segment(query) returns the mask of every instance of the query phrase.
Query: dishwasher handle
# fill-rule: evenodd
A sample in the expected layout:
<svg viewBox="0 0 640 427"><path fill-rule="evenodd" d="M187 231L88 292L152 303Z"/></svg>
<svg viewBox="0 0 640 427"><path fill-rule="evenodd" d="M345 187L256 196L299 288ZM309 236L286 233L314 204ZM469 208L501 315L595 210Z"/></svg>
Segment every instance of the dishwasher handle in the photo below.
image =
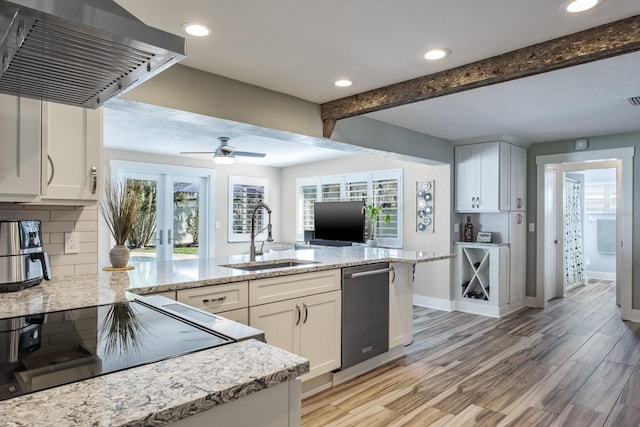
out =
<svg viewBox="0 0 640 427"><path fill-rule="evenodd" d="M346 275L347 280L348 279L352 279L369 276L374 275L387 273L391 271L391 267L387 267L387 268L380 269L367 271L351 273Z"/></svg>

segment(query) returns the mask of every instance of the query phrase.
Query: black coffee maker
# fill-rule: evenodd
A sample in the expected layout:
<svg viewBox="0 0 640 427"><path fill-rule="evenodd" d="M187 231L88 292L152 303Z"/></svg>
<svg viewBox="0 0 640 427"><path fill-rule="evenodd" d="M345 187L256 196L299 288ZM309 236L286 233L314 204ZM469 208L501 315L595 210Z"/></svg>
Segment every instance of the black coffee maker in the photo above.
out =
<svg viewBox="0 0 640 427"><path fill-rule="evenodd" d="M47 254L43 251L41 239L41 223L37 220L17 220L13 221L0 221L0 292L8 292L15 291L39 284L43 279L50 280L50 268Z"/></svg>

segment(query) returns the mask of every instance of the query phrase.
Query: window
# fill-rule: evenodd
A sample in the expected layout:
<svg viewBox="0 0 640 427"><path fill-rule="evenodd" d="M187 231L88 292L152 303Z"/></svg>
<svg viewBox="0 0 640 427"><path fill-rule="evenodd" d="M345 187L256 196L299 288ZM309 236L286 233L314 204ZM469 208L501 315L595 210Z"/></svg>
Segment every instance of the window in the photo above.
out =
<svg viewBox="0 0 640 427"><path fill-rule="evenodd" d="M296 240L304 240L304 230L314 230L313 205L315 201L346 201L363 200L367 203L372 203L383 206L383 217L388 214L392 220L389 225L380 220L373 232L381 246L402 247L402 208L401 204L402 196L402 169L397 169L336 176L301 178L296 181L297 194L296 215Z"/></svg>
<svg viewBox="0 0 640 427"><path fill-rule="evenodd" d="M267 179L245 177L229 176L229 224L228 228L229 232L228 237L228 242L246 242L250 241L251 231L251 219L255 208L261 201L267 204L267 191L268 183ZM264 209L260 209L256 214L255 219L255 232L262 230L255 238L263 240L267 238L267 233L264 229L267 224L267 214Z"/></svg>
<svg viewBox="0 0 640 427"><path fill-rule="evenodd" d="M611 183L589 183L585 188L585 210L590 213L608 213L613 212L617 209L616 190L616 182Z"/></svg>

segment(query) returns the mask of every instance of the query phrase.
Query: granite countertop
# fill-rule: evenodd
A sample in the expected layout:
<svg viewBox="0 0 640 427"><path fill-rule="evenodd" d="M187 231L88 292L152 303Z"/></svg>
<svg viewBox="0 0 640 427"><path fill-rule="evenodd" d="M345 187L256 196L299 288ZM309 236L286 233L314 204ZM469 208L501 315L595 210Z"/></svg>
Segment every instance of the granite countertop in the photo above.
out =
<svg viewBox="0 0 640 427"><path fill-rule="evenodd" d="M253 339L198 352L6 400L0 402L0 417L8 426L107 425L127 426L158 425L178 420L256 391L284 382L308 372L310 363L305 359ZM383 248L347 247L274 252L263 255L258 261L289 259L311 261L315 263L270 270L245 271L222 266L228 264L250 264L246 255L203 260L181 260L163 263L142 259L134 260L135 270L56 278L18 292L0 294L0 319L10 317L106 304L133 299L138 294L145 294L323 270L380 262L401 262L418 263L447 259L456 255L439 255Z"/></svg>
<svg viewBox="0 0 640 427"><path fill-rule="evenodd" d="M148 294L211 285L310 272L380 262L398 262L419 263L448 259L456 255L446 254L439 255L420 252L391 249L360 247L344 247L340 248L307 249L291 251L271 252L259 257L257 262L277 259L311 261L315 263L268 270L247 271L224 267L228 264L249 264L247 255L239 255L203 260L189 259L160 263L151 258L142 258L133 262L135 269L121 272L100 272L96 274L54 278L50 281L43 281L40 285L16 292L0 294L0 319L10 317L105 304L133 299L136 294Z"/></svg>
<svg viewBox="0 0 640 427"><path fill-rule="evenodd" d="M0 418L3 426L11 427L26 426L32 427L59 426L148 426L163 425L209 409L300 376L309 370L308 360L255 340L248 340L190 354L65 385L10 399L0 402Z"/></svg>

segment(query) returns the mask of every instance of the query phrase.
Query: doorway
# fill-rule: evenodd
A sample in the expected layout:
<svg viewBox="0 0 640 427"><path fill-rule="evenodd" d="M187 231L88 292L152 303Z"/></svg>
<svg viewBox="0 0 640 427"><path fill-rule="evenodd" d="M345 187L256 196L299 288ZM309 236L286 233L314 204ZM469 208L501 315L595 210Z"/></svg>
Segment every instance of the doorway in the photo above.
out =
<svg viewBox="0 0 640 427"><path fill-rule="evenodd" d="M111 160L112 178L127 184L128 189L137 193L141 202L141 209L128 244L131 249L131 258L133 262L156 261L171 261L183 259L202 259L213 256L213 231L210 225L213 211L212 203L213 171L204 169L135 162Z"/></svg>
<svg viewBox="0 0 640 427"><path fill-rule="evenodd" d="M583 247L582 240L585 228L592 219L595 227L600 222L601 232L606 237L599 242L601 251L615 256L616 302L622 307L622 318L632 320L640 319L640 310L633 310L631 306L631 262L632 176L633 147L622 149L600 150L537 157L538 175L538 216L541 220L537 241L537 299L539 306L544 306L547 301L555 297L563 297L568 285L567 278L581 280L581 270L588 279L586 256L582 262L579 255L584 256L584 247L578 254L576 247L578 241ZM614 183L609 183L607 200L602 194L594 199L592 195L587 196L583 185L579 181L585 170L614 169ZM608 207L608 212L601 210L597 213L608 217L598 218L594 215L588 216L580 215L581 223L566 227L564 217L568 210L566 195L569 191L581 193L578 198L585 206L576 206L576 200L572 202L571 220L575 220L576 211L582 212L589 205L589 209ZM570 271L569 276L566 268L569 263ZM571 242L571 247L567 247L567 242ZM602 186L598 192L602 193ZM596 231L596 245L598 244Z"/></svg>

